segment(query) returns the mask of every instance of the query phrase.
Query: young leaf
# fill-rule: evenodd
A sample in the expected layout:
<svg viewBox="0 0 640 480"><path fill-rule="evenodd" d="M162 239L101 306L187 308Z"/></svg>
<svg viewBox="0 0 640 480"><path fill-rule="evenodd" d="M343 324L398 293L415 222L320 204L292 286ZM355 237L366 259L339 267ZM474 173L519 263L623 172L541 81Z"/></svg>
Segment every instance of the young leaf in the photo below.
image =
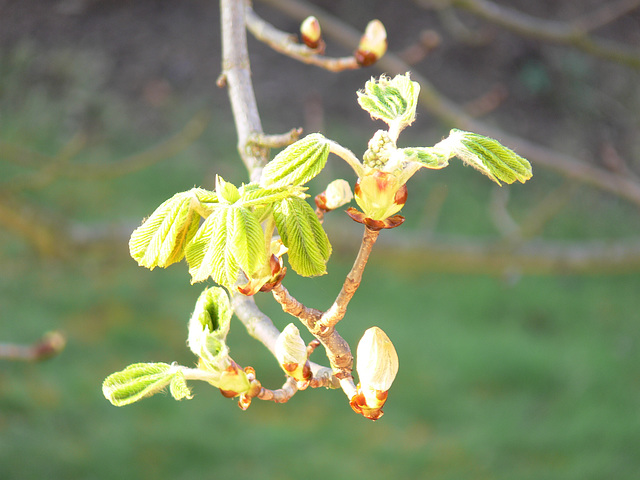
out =
<svg viewBox="0 0 640 480"><path fill-rule="evenodd" d="M103 394L114 406L121 406L133 403L145 397L151 396L160 391L170 384L177 371L173 366L163 363L137 363L129 366L123 370L110 375L103 381Z"/></svg>
<svg viewBox="0 0 640 480"><path fill-rule="evenodd" d="M395 141L399 132L414 121L420 87L418 83L410 80L409 74L404 75L398 75L392 79L382 75L378 80L372 79L365 84L364 90L357 93L359 105L375 119L381 119L390 126L390 133Z"/></svg>
<svg viewBox="0 0 640 480"><path fill-rule="evenodd" d="M186 380L184 375L181 371L177 371L173 377L170 383L170 392L175 400L189 399L193 398L191 392L187 385Z"/></svg>
<svg viewBox="0 0 640 480"><path fill-rule="evenodd" d="M293 197L284 200L274 206L274 219L283 244L288 248L289 262L294 271L303 276L314 276L326 273L326 263L331 253L331 245L315 213L308 203L300 198Z"/></svg>
<svg viewBox="0 0 640 480"><path fill-rule="evenodd" d="M249 276L265 265L267 261L264 235L257 218L247 209L240 207L232 207L228 213L228 222L226 226L230 233L228 233L228 243L227 247L231 252L241 269Z"/></svg>
<svg viewBox="0 0 640 480"><path fill-rule="evenodd" d="M445 167L448 165L448 161L450 157L444 154L438 149L431 147L413 147L409 148L398 149L404 154L406 160L420 163L423 167L431 169L440 169Z"/></svg>
<svg viewBox="0 0 640 480"><path fill-rule="evenodd" d="M230 240L229 236L230 232L228 228L229 213L232 208L220 206L212 212L202 225L186 248L186 258L189 265L189 272L192 277L191 283L204 281L211 275L218 284L229 287L233 286L237 278L238 272L238 264L228 247Z"/></svg>
<svg viewBox="0 0 640 480"><path fill-rule="evenodd" d="M293 196L304 198L304 192L308 187L293 187L289 186L279 187L270 187L264 188L255 182L241 186L240 191L241 199L240 203L243 207L248 208L258 206L270 205L286 198Z"/></svg>
<svg viewBox="0 0 640 480"><path fill-rule="evenodd" d="M201 331L208 327L210 332L214 332L221 338L225 338L230 328L230 320L233 313L228 296L225 290L219 287L211 287L204 290L201 294L198 299L190 322L200 326Z"/></svg>
<svg viewBox="0 0 640 480"><path fill-rule="evenodd" d="M531 166L528 161L520 156L510 149L500 144L497 140L474 133L453 129L448 137L433 147L446 154L455 155L483 173L500 185L500 180L510 184L517 180L523 183L532 176Z"/></svg>
<svg viewBox="0 0 640 480"><path fill-rule="evenodd" d="M225 181L220 175L216 175L216 193L221 200L228 204L232 204L239 200L240 196L238 189L234 185L230 183Z"/></svg>
<svg viewBox="0 0 640 480"><path fill-rule="evenodd" d="M184 255L184 247L193 237L197 231L200 217L194 208L199 203L198 194L201 189L193 189L189 191L178 193L160 205L144 223L134 231L129 242L130 254L140 265L152 269L156 266L166 267L181 260Z"/></svg>
<svg viewBox="0 0 640 480"><path fill-rule="evenodd" d="M289 146L283 150L265 166L260 183L263 187L269 187L273 188L291 186L301 186L313 178L323 169L328 157L330 148L327 139L322 135L317 133L308 135Z"/></svg>

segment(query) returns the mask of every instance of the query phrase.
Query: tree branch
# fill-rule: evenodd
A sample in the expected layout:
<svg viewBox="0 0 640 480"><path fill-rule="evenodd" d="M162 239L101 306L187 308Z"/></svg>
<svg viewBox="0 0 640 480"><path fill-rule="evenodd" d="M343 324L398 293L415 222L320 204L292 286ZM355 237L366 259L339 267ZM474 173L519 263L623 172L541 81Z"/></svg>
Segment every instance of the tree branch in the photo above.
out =
<svg viewBox="0 0 640 480"><path fill-rule="evenodd" d="M627 176L616 174L588 164L569 155L564 155L520 137L508 134L502 130L472 117L456 104L439 93L425 77L413 72L411 77L421 85L419 100L420 105L446 125L472 131L498 139L538 166L554 171L566 177L595 187L622 197L635 204L640 206L640 184ZM297 19L303 19L310 15L316 16L323 26L324 33L349 48L359 43L359 33L354 29L340 20L316 7L312 6L300 0L260 0L263 2ZM407 73L411 69L409 65L394 54L388 52L375 64L379 69L391 75Z"/></svg>

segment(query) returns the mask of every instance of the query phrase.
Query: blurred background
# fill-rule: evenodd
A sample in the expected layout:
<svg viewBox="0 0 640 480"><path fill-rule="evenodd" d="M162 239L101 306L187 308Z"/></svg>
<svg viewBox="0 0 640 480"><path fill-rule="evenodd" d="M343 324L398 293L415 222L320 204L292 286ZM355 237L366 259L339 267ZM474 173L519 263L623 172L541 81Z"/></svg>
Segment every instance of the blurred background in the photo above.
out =
<svg viewBox="0 0 640 480"><path fill-rule="evenodd" d="M128 234L167 197L195 186L211 187L216 173L237 184L248 178L236 154L236 138L226 91L215 86L220 70L219 4L211 1L127 0L0 0L0 353L0 479L185 479L231 477L239 479L362 478L497 479L636 479L640 468L640 215L640 88L640 2L630 0L452 1L255 1L255 12L282 30L296 32L306 9L315 7L325 32L328 56L349 55L350 28L361 32L371 18L380 18L388 30L389 56L370 69L332 73L285 58L249 36L253 78L265 132L282 133L300 125L307 132L319 131L361 155L379 123L372 122L356 103L355 92L372 76L410 71L426 93L416 123L401 136L400 146L431 146L455 126L491 133L531 160L535 176L527 184L500 188L455 160L446 170L419 172L410 182L403 227L383 234L340 331L353 346L368 326L382 326L397 347L401 366L382 419L374 423L354 414L340 391L303 391L282 405L256 401L246 413L205 384L193 384L194 400L177 402L162 394L125 408L114 408L101 394L102 379L134 362L163 361L192 365L195 359L186 347L186 322L203 285L191 285L185 264L148 272L128 257ZM286 277L288 290L309 306L328 308L353 262L361 234L359 226L337 211L324 221L335 249L326 276L312 280ZM243 365L254 365L263 384L278 389L284 378L272 357L235 322L231 335L232 356ZM62 333L67 345L57 356L41 362L20 360L39 355L37 340L53 330ZM352 172L334 157L308 192L315 196L334 177L354 180ZM281 329L291 321L267 293L256 301Z"/></svg>

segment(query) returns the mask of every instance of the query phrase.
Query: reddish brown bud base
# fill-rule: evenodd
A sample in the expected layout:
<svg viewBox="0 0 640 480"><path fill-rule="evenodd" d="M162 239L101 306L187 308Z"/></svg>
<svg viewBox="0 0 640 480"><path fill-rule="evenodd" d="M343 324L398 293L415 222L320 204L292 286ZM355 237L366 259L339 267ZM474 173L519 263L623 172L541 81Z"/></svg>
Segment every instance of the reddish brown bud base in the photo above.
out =
<svg viewBox="0 0 640 480"><path fill-rule="evenodd" d="M366 217L364 213L351 206L346 212L353 220L366 226L371 230L376 231L384 229L389 229L398 227L404 222L405 218L400 215L395 215L382 220L376 220Z"/></svg>
<svg viewBox="0 0 640 480"><path fill-rule="evenodd" d="M363 394L359 392L351 398L350 405L355 412L364 416L365 417L375 421L383 415L382 406L386 400L388 392L378 392L377 397L381 402L381 406L378 408L370 408L367 406L365 398Z"/></svg>
<svg viewBox="0 0 640 480"><path fill-rule="evenodd" d="M372 65L378 61L378 56L374 53L367 51L357 50L354 54L355 59L358 64L362 67L367 67Z"/></svg>

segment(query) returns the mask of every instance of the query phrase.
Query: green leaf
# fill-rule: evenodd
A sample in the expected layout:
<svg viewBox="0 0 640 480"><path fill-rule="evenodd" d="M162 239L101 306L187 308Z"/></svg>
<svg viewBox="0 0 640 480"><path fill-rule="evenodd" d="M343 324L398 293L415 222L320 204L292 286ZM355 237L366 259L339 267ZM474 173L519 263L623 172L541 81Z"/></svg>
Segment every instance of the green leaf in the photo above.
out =
<svg viewBox="0 0 640 480"><path fill-rule="evenodd" d="M434 146L445 154L457 155L464 162L479 170L500 185L500 180L510 184L517 180L523 183L532 176L531 166L528 161L494 139L470 132L453 129L448 137Z"/></svg>
<svg viewBox="0 0 640 480"><path fill-rule="evenodd" d="M170 383L170 392L175 400L189 399L193 398L191 392L187 385L186 380L184 375L181 371L177 371L174 376Z"/></svg>
<svg viewBox="0 0 640 480"><path fill-rule="evenodd" d="M294 196L304 198L304 191L308 188L304 187L293 187L289 186L277 187L268 187L264 188L255 182L250 184L244 185L240 188L241 199L240 203L243 207L248 208L258 206L263 206L272 204L289 197Z"/></svg>
<svg viewBox="0 0 640 480"><path fill-rule="evenodd" d="M326 264L331 253L331 245L314 211L307 202L295 197L284 200L274 206L274 219L283 244L288 248L289 262L294 271L303 276L314 276L326 273Z"/></svg>
<svg viewBox="0 0 640 480"><path fill-rule="evenodd" d="M330 148L327 139L322 135L317 133L309 135L287 147L265 166L260 183L264 187L273 187L300 186L312 179L323 169L328 157Z"/></svg>
<svg viewBox="0 0 640 480"><path fill-rule="evenodd" d="M133 403L145 397L151 396L160 391L170 384L176 374L177 370L170 365L163 363L137 363L129 366L122 371L111 374L104 380L102 388L104 396L115 406L121 406Z"/></svg>
<svg viewBox="0 0 640 480"><path fill-rule="evenodd" d="M230 242L227 247L245 274L249 277L255 272L265 265L267 261L264 235L257 218L247 209L239 207L229 209L227 228L231 230L230 234L227 241Z"/></svg>
<svg viewBox="0 0 640 480"><path fill-rule="evenodd" d="M411 162L412 161L420 163L423 167L433 169L440 169L446 167L448 164L449 157L438 149L431 147L413 147L409 148L398 149L404 154L406 160Z"/></svg>
<svg viewBox="0 0 640 480"><path fill-rule="evenodd" d="M410 80L409 74L404 75L398 75L392 79L382 75L379 79L372 79L365 84L364 90L357 93L360 106L374 118L383 120L398 133L414 121L420 87L418 83ZM398 135L393 135L394 139Z"/></svg>
<svg viewBox="0 0 640 480"><path fill-rule="evenodd" d="M210 276L219 284L231 288L237 279L238 273L238 264L229 247L231 240L230 236L232 232L228 222L233 220L232 207L220 205L209 216L202 225L186 248L186 258L189 265L189 272L192 277L191 283L203 281Z"/></svg>
<svg viewBox="0 0 640 480"><path fill-rule="evenodd" d="M166 267L183 259L185 245L191 240L197 231L200 217L195 209L199 203L199 194L206 195L206 191L201 189L193 189L189 191L178 193L160 205L146 221L132 233L129 243L130 255L142 266L152 269L156 266Z"/></svg>
<svg viewBox="0 0 640 480"><path fill-rule="evenodd" d="M239 200L240 196L238 189L234 185L230 183L225 181L220 175L216 175L216 192L221 201L223 201L228 204L232 204Z"/></svg>

